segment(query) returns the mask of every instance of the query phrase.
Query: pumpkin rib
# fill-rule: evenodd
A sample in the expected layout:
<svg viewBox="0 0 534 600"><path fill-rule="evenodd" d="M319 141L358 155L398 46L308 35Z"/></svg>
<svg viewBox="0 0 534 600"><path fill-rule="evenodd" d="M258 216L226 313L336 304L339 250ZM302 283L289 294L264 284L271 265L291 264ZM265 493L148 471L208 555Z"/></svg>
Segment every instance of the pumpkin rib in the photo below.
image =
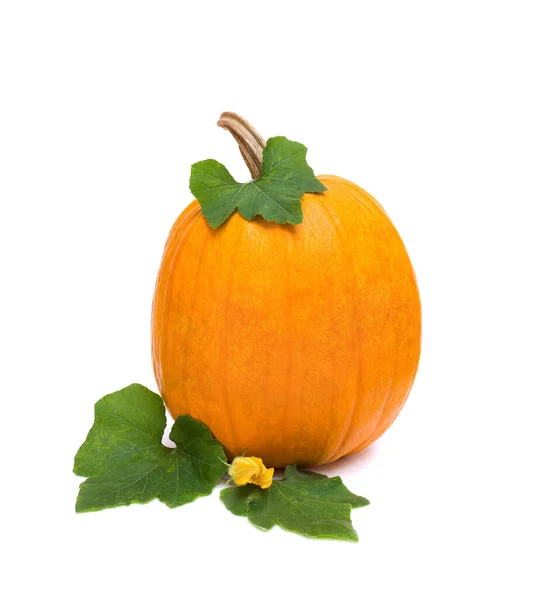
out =
<svg viewBox="0 0 534 600"><path fill-rule="evenodd" d="M263 405L264 409L268 409L266 408L269 407L273 394L277 393L277 390L274 389L274 377L270 377L273 370L273 359L272 352L270 352L268 357L266 357L266 370L265 377L266 383L264 392Z"/></svg>
<svg viewBox="0 0 534 600"><path fill-rule="evenodd" d="M380 408L376 411L376 415L373 420L374 422L374 426L363 439L359 439L355 447L364 447L368 444L367 440L377 437L377 432L388 407L392 401L398 397L398 394L395 389L399 384L397 380L398 372L399 354L395 352L390 379L390 383L388 389L380 403ZM352 448L347 449L347 453L351 453L354 449ZM398 340L398 334L394 339Z"/></svg>
<svg viewBox="0 0 534 600"><path fill-rule="evenodd" d="M393 417L382 433L386 430L399 413L407 397L409 391L404 390L402 385L397 391L394 384L400 385L396 381L398 374L400 359L403 354L402 350L398 349L394 354L391 384L388 392L385 396L379 412L379 417L373 430L367 437L356 446L362 448L370 444L372 440L377 439L381 435L380 431L383 423L388 418L390 405L396 406L393 412ZM413 280L413 269L405 247L397 230L384 209L376 199L366 192L364 192L370 205L386 219L389 225L391 242L390 247L394 246L393 241L402 251L402 257L409 268L411 277ZM394 341L394 347L399 348L400 340L409 328L409 324L403 320L395 330ZM416 366L409 379L413 380L417 366ZM400 402L396 398L404 397ZM410 300L413 294L410 293Z"/></svg>
<svg viewBox="0 0 534 600"><path fill-rule="evenodd" d="M201 213L199 204L194 201L184 211L183 218L179 218L172 229L164 249L163 259L158 273L152 311L152 330L154 334L152 337L153 342L152 347L154 369L158 386L165 400L161 360L162 349L167 341L168 328L159 327L159 320L166 311L168 289L171 284L173 269L178 254L178 250L186 236L187 232L192 225L198 218ZM165 286L162 292L159 291L161 280L166 277ZM162 306L158 311L158 301L161 296ZM180 239L177 246L175 247L178 238Z"/></svg>
<svg viewBox="0 0 534 600"><path fill-rule="evenodd" d="M347 416L346 425L343 432L339 437L339 443L325 456L318 460L323 464L331 462L337 458L341 449L345 444L350 433L357 404L353 402L349 415ZM325 203L323 195L318 195L318 202L328 216L329 220L335 229L340 240L345 258L349 264L352 264L352 272L356 274L355 262L353 256L348 253L346 249L345 238L337 221L327 204ZM356 398L360 398L361 390L362 356L361 352L353 352L357 359L357 366L355 370L356 381L355 390ZM356 317L356 304L353 302L352 313L352 318L354 335L352 339L355 340L359 337L359 330ZM356 288L353 277L352 284L353 297L356 298ZM320 181L324 184L327 177L319 176ZM358 344L353 341L352 346L354 350Z"/></svg>
<svg viewBox="0 0 534 600"><path fill-rule="evenodd" d="M238 252L239 236L234 236L233 238L226 238L226 243L228 239L233 240L231 258L228 262L230 266L228 273L224 305L224 321L226 325L224 339L219 345L219 358L218 356L219 365L224 364L226 372L228 369L229 345L229 331L231 327L229 323L231 294L235 275L235 258ZM234 422L235 414L231 407L227 379L221 378L222 385L221 388L222 392L221 396L224 409L223 413L226 418L227 427L233 440L235 446L237 437ZM247 450L243 447L243 451Z"/></svg>
<svg viewBox="0 0 534 600"><path fill-rule="evenodd" d="M391 394L381 410L380 418L374 431L361 442L357 446L351 453L359 451L363 449L372 443L387 431L400 412L406 401L411 391L418 368L420 353L421 336L419 332L419 337L417 341L418 350L413 358L413 365L408 380L410 384L402 393L403 398L397 405L393 412L389 415L388 407L391 400ZM402 247L411 270L411 275L413 282L414 288L413 292L410 296L410 300L415 301L417 305L416 308L418 325L417 329L421 332L421 311L418 288L414 270L401 237L395 227L393 226L398 242ZM385 215L386 213L379 203L375 201L377 205ZM405 324L404 329L404 334L410 328ZM396 364L398 363L399 353L396 353ZM397 343L400 336L397 330Z"/></svg>
<svg viewBox="0 0 534 600"><path fill-rule="evenodd" d="M288 325L287 330L288 342L286 345L287 351L286 387L286 402L285 411L286 419L290 403L291 379L293 364L293 341L290 329ZM287 292L286 297L285 322L289 325L292 321L293 306L291 294L291 286L290 251L288 247L285 258L286 286ZM302 419L298 419L299 428L299 435L294 437L291 448L288 448L288 451L296 451L294 439L301 439L302 423ZM300 414L302 411L302 397L300 396L298 400L294 400Z"/></svg>
<svg viewBox="0 0 534 600"><path fill-rule="evenodd" d="M381 437L389 428L395 420L405 404L412 389L417 371L418 370L419 356L417 358L411 372L410 380L410 384L404 393L404 398L390 417L390 418L380 423L372 435L367 438L352 451L349 453L352 454L362 450Z"/></svg>
<svg viewBox="0 0 534 600"><path fill-rule="evenodd" d="M186 372L186 368L189 354L188 349L189 349L188 340L190 345L192 338L191 339L192 320L190 319L186 330L185 341L186 339L183 355L182 367L180 370L182 378ZM191 310L197 294L199 283L199 275L202 264L201 257L197 264L194 281L194 293L191 294L191 304L188 312L191 314ZM202 257L207 242L209 238L209 230L203 229L202 241L199 252L199 256ZM189 404L189 400L186 388L184 386L183 393L184 412L190 415Z"/></svg>
<svg viewBox="0 0 534 600"><path fill-rule="evenodd" d="M381 420L385 412L387 406L392 397L398 368L398 351L394 355L392 368L391 381L389 388L387 392L384 396L381 406L378 412L378 417L376 420L375 425L371 433L364 439L369 439L374 435L378 428ZM394 337L396 346L398 339L398 333L396 333ZM365 444L365 440L361 443Z"/></svg>
<svg viewBox="0 0 534 600"><path fill-rule="evenodd" d="M377 416L373 418L374 424L367 438L373 435L380 421L381 416L385 409L391 396L394 386L397 367L398 355L396 352L393 359L392 371L391 369L390 383L388 389L381 402L381 405L377 412ZM371 200L375 200L367 196L369 195L358 187L358 191L362 197L362 205L366 207L368 214L376 215L376 209L380 207L375 206ZM395 339L397 339L399 335L395 334ZM362 353L359 354L361 360Z"/></svg>
<svg viewBox="0 0 534 600"><path fill-rule="evenodd" d="M328 462L325 458L325 454L326 450L324 441L313 461L315 464ZM330 351L329 355L331 366L331 371L335 373L336 365L336 355L335 350L333 347ZM335 400L335 395L336 391L334 385L330 385L328 403L333 404ZM335 326L334 311L329 311L330 328L334 332ZM329 430L331 431L335 429L334 413L330 411L330 417ZM335 291L332 287L330 303L333 307L336 300L335 295ZM339 233L335 224L330 220L331 224L336 232L336 234L339 238ZM326 443L328 447L330 444L330 439L326 438ZM345 254L344 249L342 254ZM320 202L317 203L321 206Z"/></svg>
<svg viewBox="0 0 534 600"><path fill-rule="evenodd" d="M313 459L310 459L309 464L321 464L325 462L323 458L325 454L326 450L325 446L327 446L329 442L328 437L321 436L322 438L320 443L317 443L317 451ZM326 430L333 430L335 427L334 414L330 412L329 424L323 423L322 427ZM334 386L330 385L329 394L324 400L325 403L332 404L335 392ZM336 362L333 350L329 351L329 358L331 366L329 370L334 371ZM335 321L334 316L334 312L332 310L327 314L330 321L330 330L334 332L334 327ZM332 288L330 304L333 307L334 291ZM318 206L322 206L319 200L314 197L313 200ZM329 224L332 226L335 224L331 223Z"/></svg>
<svg viewBox="0 0 534 600"><path fill-rule="evenodd" d="M177 261L179 261L181 253L180 249L187 237L195 222L199 219L201 212L192 213L193 216L182 224L180 228L181 236L178 236L172 247L172 253L168 269L170 274L167 280L163 295L163 311L166 312L168 311L169 296L175 296L175 291L176 281L178 278L178 286L183 283L184 279L183 277L173 277L174 268ZM164 346L167 341L166 337L162 339ZM170 331L167 330L167 337Z"/></svg>

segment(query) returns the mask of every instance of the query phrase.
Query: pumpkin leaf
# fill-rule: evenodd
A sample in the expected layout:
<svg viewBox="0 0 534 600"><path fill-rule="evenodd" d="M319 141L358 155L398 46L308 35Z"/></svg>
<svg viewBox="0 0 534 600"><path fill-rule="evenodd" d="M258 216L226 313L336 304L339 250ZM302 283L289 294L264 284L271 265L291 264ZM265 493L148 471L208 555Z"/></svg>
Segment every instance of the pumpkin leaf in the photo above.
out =
<svg viewBox="0 0 534 600"><path fill-rule="evenodd" d="M160 396L138 384L134 384L107 396L96 402L94 423L85 441L76 454L73 473L87 478L80 486L76 507L77 512L93 511L134 503L146 503L156 498L172 508L194 501L197 497L209 495L217 482L226 470L225 457L221 444L214 439L208 427L187 415L179 416L172 427L169 438L176 444L176 448L168 448L161 443L166 423L164 404Z"/></svg>
<svg viewBox="0 0 534 600"><path fill-rule="evenodd" d="M306 161L306 146L279 135L268 140L264 149L261 176L255 180L247 183L238 183L224 166L216 160L209 159L193 164L191 169L190 188L200 204L203 214L211 226L215 228L222 224L237 209L245 219L251 220L259 214L266 220L283 224L298 224L302 222L301 198L305 192L323 192L327 188L317 179Z"/></svg>
<svg viewBox="0 0 534 600"><path fill-rule="evenodd" d="M307 471L298 471L294 464L286 468L283 480L274 480L269 488L263 489L251 484L245 486L227 488L221 491L221 499L229 511L238 516L245 516L258 528L269 530L276 524L289 531L313 538L325 538L358 541L358 537L350 518L351 509L361 507L369 504L368 500L349 491L338 476L331 478L320 474Z"/></svg>

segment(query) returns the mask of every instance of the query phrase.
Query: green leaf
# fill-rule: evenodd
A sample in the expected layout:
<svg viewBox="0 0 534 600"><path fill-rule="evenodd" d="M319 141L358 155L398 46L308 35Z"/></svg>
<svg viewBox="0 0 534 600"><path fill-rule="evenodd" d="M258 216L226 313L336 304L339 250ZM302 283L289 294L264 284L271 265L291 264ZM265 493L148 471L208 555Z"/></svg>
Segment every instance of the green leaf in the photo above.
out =
<svg viewBox="0 0 534 600"><path fill-rule="evenodd" d="M280 223L298 224L302 222L301 198L305 192L323 192L327 188L317 179L306 161L306 147L300 143L291 141L284 137L280 136L268 139L264 150L261 177L249 183L238 183L220 162L210 159L198 162L191 166L190 189L199 202L203 213L209 224L215 228L222 224L237 209L244 218L250 220L259 215L269 221Z"/></svg>
<svg viewBox="0 0 534 600"><path fill-rule="evenodd" d="M157 498L170 507L175 507L194 501L197 497L209 495L217 482L226 470L226 459L221 445L212 436L209 427L187 415L179 416L172 427L169 438L177 445L174 449L162 445L162 438L166 423L164 404L161 397L139 384L134 384L98 400L95 406L95 420L86 440L75 456L74 473L87 478L80 486L76 507L77 512L92 511L134 503L145 503Z"/></svg>
<svg viewBox="0 0 534 600"><path fill-rule="evenodd" d="M227 488L221 491L221 499L229 511L238 516L246 516L253 524L262 529L269 530L276 524L289 531L313 538L324 538L359 541L350 518L351 509L368 505L369 501L350 492L344 485L339 477L328 478L327 476L307 471L298 471L295 465L286 467L284 480L274 480L271 486L264 490L252 484L240 487Z"/></svg>

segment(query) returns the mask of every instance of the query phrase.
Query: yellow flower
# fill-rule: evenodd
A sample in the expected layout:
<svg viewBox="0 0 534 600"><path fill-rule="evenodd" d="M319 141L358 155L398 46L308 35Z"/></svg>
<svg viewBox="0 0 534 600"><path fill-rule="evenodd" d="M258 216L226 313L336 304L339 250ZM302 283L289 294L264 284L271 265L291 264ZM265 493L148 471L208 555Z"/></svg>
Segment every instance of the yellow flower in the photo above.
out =
<svg viewBox="0 0 534 600"><path fill-rule="evenodd" d="M263 489L265 489L271 486L274 472L274 468L267 469L261 459L256 457L249 457L239 456L234 459L228 471L231 478L239 487L248 483L252 483L259 486Z"/></svg>

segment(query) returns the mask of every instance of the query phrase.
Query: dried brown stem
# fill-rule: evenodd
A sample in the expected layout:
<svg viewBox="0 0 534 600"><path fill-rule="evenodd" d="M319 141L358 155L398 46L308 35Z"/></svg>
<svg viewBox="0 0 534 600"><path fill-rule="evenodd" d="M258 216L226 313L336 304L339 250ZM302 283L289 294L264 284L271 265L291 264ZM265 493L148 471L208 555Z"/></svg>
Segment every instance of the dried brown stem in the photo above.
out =
<svg viewBox="0 0 534 600"><path fill-rule="evenodd" d="M238 143L240 151L253 179L257 179L261 175L262 157L265 146L265 142L259 133L244 119L235 113L231 112L223 112L217 123L217 125L229 131Z"/></svg>

